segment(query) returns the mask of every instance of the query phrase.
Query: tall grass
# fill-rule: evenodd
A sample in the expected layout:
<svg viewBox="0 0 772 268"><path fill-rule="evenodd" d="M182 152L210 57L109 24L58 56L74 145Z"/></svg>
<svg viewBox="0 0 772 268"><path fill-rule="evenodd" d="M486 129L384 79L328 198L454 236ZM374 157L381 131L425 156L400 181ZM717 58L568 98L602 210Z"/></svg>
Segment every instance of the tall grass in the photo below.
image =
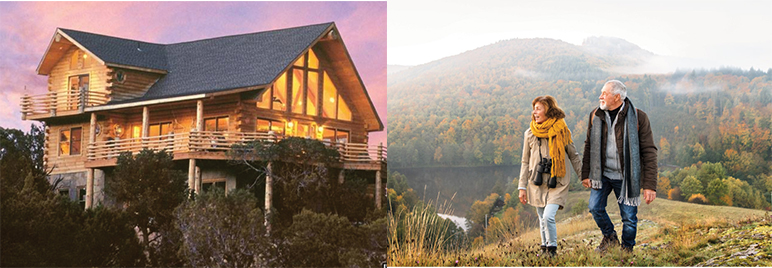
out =
<svg viewBox="0 0 772 268"><path fill-rule="evenodd" d="M437 212L451 214L447 202L435 209L431 203L420 202L411 210L403 209L389 215L389 247L388 261L390 266L689 266L701 264L712 258L728 258L737 251L745 250L749 246L737 247L738 243L761 243L756 240L745 241L750 235L754 222L772 220L766 212L737 208L706 206L658 199L656 203L642 206L639 212L638 244L632 254L624 252L620 247L611 248L605 255L594 251L602 237L591 215L586 210L575 216L571 211L560 213L558 225L558 257L546 259L540 252L538 245L540 237L538 228L512 225L516 218L514 213L505 210L489 226L486 240L479 243L468 243L462 247L453 247L449 237L450 228L437 216ZM571 193L568 204L575 204L588 197L588 193ZM616 206L609 205L609 212L615 224L620 221ZM769 264L770 258L764 259L751 264ZM740 238L728 238L729 233Z"/></svg>
<svg viewBox="0 0 772 268"><path fill-rule="evenodd" d="M388 234L389 250L388 257L389 265L427 265L420 260L435 259L454 245L450 241L455 236L466 234L450 234L452 221L441 218L436 214L452 214L451 201L446 201L435 207L439 200L425 202L418 202L411 210L402 208L392 209L388 216L389 223Z"/></svg>

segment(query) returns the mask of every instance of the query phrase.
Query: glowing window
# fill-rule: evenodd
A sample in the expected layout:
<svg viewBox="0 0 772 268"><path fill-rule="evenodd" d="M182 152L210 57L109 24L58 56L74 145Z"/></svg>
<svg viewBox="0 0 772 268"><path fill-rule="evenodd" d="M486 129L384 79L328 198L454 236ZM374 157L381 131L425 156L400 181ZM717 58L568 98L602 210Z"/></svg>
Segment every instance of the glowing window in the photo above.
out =
<svg viewBox="0 0 772 268"><path fill-rule="evenodd" d="M317 116L317 105L319 94L318 96L319 78L319 73L315 71L308 71L308 84L306 102L306 115Z"/></svg>
<svg viewBox="0 0 772 268"><path fill-rule="evenodd" d="M62 130L60 133L60 145L59 154L62 155L70 155L70 146L71 130L69 129L65 129L67 130Z"/></svg>
<svg viewBox="0 0 772 268"><path fill-rule="evenodd" d="M60 131L60 136L59 155L80 155L81 152L82 128L78 127L76 128L64 129Z"/></svg>
<svg viewBox="0 0 772 268"><path fill-rule="evenodd" d="M324 72L323 79L324 77L323 90L323 106L322 104L323 111L322 116L328 118L337 118L337 90L335 86L332 82L327 72Z"/></svg>
<svg viewBox="0 0 772 268"><path fill-rule="evenodd" d="M303 67L305 64L305 56L306 55L302 56L294 63L294 67L295 66Z"/></svg>
<svg viewBox="0 0 772 268"><path fill-rule="evenodd" d="M149 125L149 133L148 135L152 137L155 136L167 135L171 133L171 124L172 123L168 122L167 123L163 123L153 124Z"/></svg>
<svg viewBox="0 0 772 268"><path fill-rule="evenodd" d="M324 128L323 133L323 138L321 138L325 141L329 141L330 142L334 141L336 136L335 129L329 128Z"/></svg>
<svg viewBox="0 0 772 268"><path fill-rule="evenodd" d="M337 133L336 138L336 142L341 143L348 143L349 141L349 136L350 136L348 131L337 130L336 133Z"/></svg>
<svg viewBox="0 0 772 268"><path fill-rule="evenodd" d="M259 108L268 109L272 108L270 106L272 98L271 88L267 88L261 96L259 102L257 102L257 107Z"/></svg>
<svg viewBox="0 0 772 268"><path fill-rule="evenodd" d="M309 54L308 52L309 58L309 62L308 66L309 68L318 69L319 67L319 61L313 50L309 50Z"/></svg>
<svg viewBox="0 0 772 268"><path fill-rule="evenodd" d="M303 74L303 69L293 69L292 90L292 102L293 100L292 111L293 113L302 114L303 112L303 81L304 83Z"/></svg>
<svg viewBox="0 0 772 268"><path fill-rule="evenodd" d="M338 119L343 120L351 121L352 119L352 114L350 108L342 97L339 97L339 110Z"/></svg>
<svg viewBox="0 0 772 268"><path fill-rule="evenodd" d="M140 138L141 136L141 126L137 125L136 125L132 127L132 138Z"/></svg>
<svg viewBox="0 0 772 268"><path fill-rule="evenodd" d="M285 133L285 123L277 121L271 121L271 130L277 135L284 135Z"/></svg>
<svg viewBox="0 0 772 268"><path fill-rule="evenodd" d="M204 131L214 131L221 132L228 131L228 123L229 121L227 116L223 117L219 117L206 119L204 121Z"/></svg>
<svg viewBox="0 0 772 268"><path fill-rule="evenodd" d="M269 131L274 131L274 134L279 135L283 135L284 131L284 123L280 121L271 120L258 118L257 120L257 124L256 128L257 132L262 132L266 133Z"/></svg>
<svg viewBox="0 0 772 268"><path fill-rule="evenodd" d="M276 82L273 86L273 97L272 102L273 102L272 106L273 110L286 111L287 99L287 92L286 73L284 73Z"/></svg>
<svg viewBox="0 0 772 268"><path fill-rule="evenodd" d="M308 124L298 124L297 133L295 134L299 137L310 137L310 125Z"/></svg>
<svg viewBox="0 0 772 268"><path fill-rule="evenodd" d="M270 132L270 121L268 120L261 119L257 119L256 127L256 131L258 132L262 132L267 133L269 130Z"/></svg>

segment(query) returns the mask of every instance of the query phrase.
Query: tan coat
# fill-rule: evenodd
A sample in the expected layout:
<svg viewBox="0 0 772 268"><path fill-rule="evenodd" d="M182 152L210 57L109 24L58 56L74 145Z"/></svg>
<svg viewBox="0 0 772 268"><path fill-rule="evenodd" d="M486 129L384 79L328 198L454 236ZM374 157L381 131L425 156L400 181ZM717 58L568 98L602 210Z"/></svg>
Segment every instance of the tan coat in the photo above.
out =
<svg viewBox="0 0 772 268"><path fill-rule="evenodd" d="M521 170L519 180L519 188L526 188L527 198L528 204L537 207L544 207L548 204L556 204L560 205L560 210L564 208L567 197L570 179L570 172L566 170L566 176L557 180L557 187L552 189L548 188L549 176L544 175L542 186L536 186L533 182L538 174L537 167L541 159L538 151L541 150L541 156L545 158L550 158L549 151L548 139L542 139L540 147L538 139L529 128L524 134L524 141ZM572 142L565 146L565 154L570 161L577 175L581 174L582 165L582 160Z"/></svg>

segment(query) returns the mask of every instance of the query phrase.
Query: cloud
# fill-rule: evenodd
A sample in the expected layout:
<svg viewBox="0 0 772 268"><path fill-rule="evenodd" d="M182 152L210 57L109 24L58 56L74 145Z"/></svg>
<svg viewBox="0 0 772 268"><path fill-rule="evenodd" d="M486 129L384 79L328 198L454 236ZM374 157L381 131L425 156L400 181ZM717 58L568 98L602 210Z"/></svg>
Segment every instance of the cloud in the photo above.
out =
<svg viewBox="0 0 772 268"><path fill-rule="evenodd" d="M658 88L662 91L664 91L675 94L700 93L718 91L724 90L727 86L726 82L720 81L716 82L708 85L700 84L691 79L685 77L680 80L674 83L668 83L664 84Z"/></svg>

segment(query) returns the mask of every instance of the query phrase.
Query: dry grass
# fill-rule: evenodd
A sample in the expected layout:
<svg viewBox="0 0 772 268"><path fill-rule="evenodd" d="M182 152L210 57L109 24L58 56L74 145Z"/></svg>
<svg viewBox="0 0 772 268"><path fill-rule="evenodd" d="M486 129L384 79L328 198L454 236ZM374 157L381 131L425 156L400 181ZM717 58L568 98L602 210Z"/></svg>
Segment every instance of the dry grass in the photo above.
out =
<svg viewBox="0 0 772 268"><path fill-rule="evenodd" d="M638 216L639 220L636 250L631 254L623 252L620 248L613 248L603 255L594 252L594 248L598 245L601 235L591 215L586 212L571 217L570 210L573 204L589 197L589 192L570 192L566 208L558 213L558 239L559 255L555 258L545 258L539 255L538 245L541 240L537 229L528 230L510 239L476 248L457 250L442 250L440 245L423 249L414 247L402 254L389 254L389 266L692 266L712 260L731 259L730 255L745 248L732 246L722 251L714 250L729 233L741 230L768 230L770 217L766 211L729 207L699 205L658 198L654 203L640 206ZM615 200L612 196L607 209L619 233L621 230L621 222ZM768 265L772 257L762 257L772 254L761 253L762 258L750 265ZM752 243L739 238L731 244Z"/></svg>

